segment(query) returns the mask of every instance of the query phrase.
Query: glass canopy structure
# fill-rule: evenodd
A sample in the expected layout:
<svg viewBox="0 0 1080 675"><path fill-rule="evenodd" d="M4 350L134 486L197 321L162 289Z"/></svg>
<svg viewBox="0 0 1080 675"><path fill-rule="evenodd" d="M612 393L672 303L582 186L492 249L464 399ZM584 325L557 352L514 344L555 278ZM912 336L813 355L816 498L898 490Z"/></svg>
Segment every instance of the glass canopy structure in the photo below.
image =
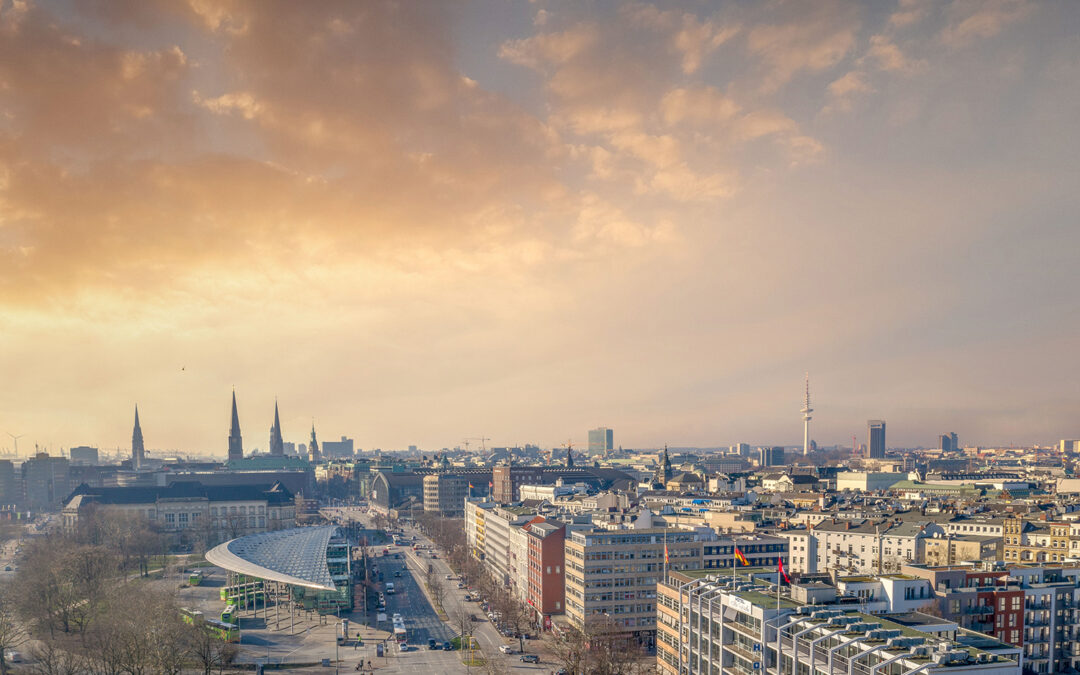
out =
<svg viewBox="0 0 1080 675"><path fill-rule="evenodd" d="M249 577L310 589L336 592L340 589L335 583L328 565L328 547L337 529L336 525L298 528L261 533L238 538L217 546L206 553L205 557L207 561L230 572Z"/></svg>

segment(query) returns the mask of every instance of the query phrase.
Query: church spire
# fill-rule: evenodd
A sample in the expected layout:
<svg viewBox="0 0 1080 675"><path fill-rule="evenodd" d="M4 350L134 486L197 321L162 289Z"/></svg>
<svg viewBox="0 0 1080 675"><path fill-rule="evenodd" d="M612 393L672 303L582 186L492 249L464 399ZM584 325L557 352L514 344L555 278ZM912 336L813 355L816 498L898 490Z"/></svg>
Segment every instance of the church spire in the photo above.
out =
<svg viewBox="0 0 1080 675"><path fill-rule="evenodd" d="M275 456L284 456L284 447L280 424L277 400L275 399L274 421L270 431L270 435L269 454Z"/></svg>
<svg viewBox="0 0 1080 675"><path fill-rule="evenodd" d="M228 460L232 461L243 459L242 439L239 421L236 401L235 390L233 390L232 395L231 423L228 441Z"/></svg>
<svg viewBox="0 0 1080 675"><path fill-rule="evenodd" d="M568 447L567 449L566 466L568 468L574 468L574 463L572 455L572 449Z"/></svg>
<svg viewBox="0 0 1080 675"><path fill-rule="evenodd" d="M320 462L320 457L319 446L317 441L314 423L312 423L311 436L308 449L309 460L314 464Z"/></svg>
<svg viewBox="0 0 1080 675"><path fill-rule="evenodd" d="M137 403L135 409L135 416L132 440L132 469L136 471L140 469L144 459L145 454L143 436L140 423Z"/></svg>

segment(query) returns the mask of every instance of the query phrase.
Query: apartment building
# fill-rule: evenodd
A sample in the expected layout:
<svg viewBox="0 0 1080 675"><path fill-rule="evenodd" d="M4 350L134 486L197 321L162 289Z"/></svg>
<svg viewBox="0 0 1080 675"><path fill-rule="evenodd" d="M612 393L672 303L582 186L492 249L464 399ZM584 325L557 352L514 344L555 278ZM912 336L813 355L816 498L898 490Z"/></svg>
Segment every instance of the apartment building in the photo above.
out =
<svg viewBox="0 0 1080 675"><path fill-rule="evenodd" d="M906 567L904 572L926 578L935 586L937 612L965 628L984 633L1022 648L1024 671L1030 674L1073 671L1080 668L1080 568L1073 566L1040 566L994 563L977 565L928 566L918 565Z"/></svg>
<svg viewBox="0 0 1080 675"><path fill-rule="evenodd" d="M930 566L949 565L960 562L965 562L1002 559L1002 549L1003 538L999 536L955 535L946 535L927 538L924 543L924 555L923 562Z"/></svg>
<svg viewBox="0 0 1080 675"><path fill-rule="evenodd" d="M806 530L778 534L790 540L794 562L792 569L804 573L815 573L835 570L846 573L898 572L903 564L923 561L926 539L943 533L941 526L930 521L912 520L858 520L835 520L821 522Z"/></svg>
<svg viewBox="0 0 1080 675"><path fill-rule="evenodd" d="M469 492L469 479L464 476L451 474L437 473L424 476L422 480L424 511L433 512L445 517L454 518L463 517L465 500Z"/></svg>
<svg viewBox="0 0 1080 675"><path fill-rule="evenodd" d="M665 566L670 569L701 569L705 563L704 546L719 541L715 532L706 529L688 530L649 527L640 529L574 529L567 534L565 545L565 573L566 617L572 625L580 630L586 630L602 616L608 617L623 633L627 640L648 650L655 647L656 617L656 587Z"/></svg>
<svg viewBox="0 0 1080 675"><path fill-rule="evenodd" d="M486 517L497 505L491 501L486 501L467 499L465 503L465 528L467 545L474 558L481 561L485 559L486 535Z"/></svg>
<svg viewBox="0 0 1080 675"><path fill-rule="evenodd" d="M1058 563L1080 556L1080 524L1067 522L1031 521L1018 518L1009 518L1004 521L1003 530L1003 560L1008 563Z"/></svg>
<svg viewBox="0 0 1080 675"><path fill-rule="evenodd" d="M527 584L528 589L526 603L534 614L538 627L543 630L550 630L552 616L564 613L565 595L565 542L566 524L553 520L546 520L522 529L526 532L528 549Z"/></svg>
<svg viewBox="0 0 1080 675"><path fill-rule="evenodd" d="M663 675L757 675L761 673L833 675L941 675L960 672L970 675L1020 675L1020 649L981 634L960 629L953 622L912 612L880 615L869 614L828 598L836 598L836 589L824 588L826 605L815 588L795 587L778 598L772 589L741 579L736 582L700 571L671 571L659 586L657 621L657 671Z"/></svg>
<svg viewBox="0 0 1080 675"><path fill-rule="evenodd" d="M519 528L535 517L534 510L524 507L512 507L496 506L485 513L484 522L484 561L493 577L504 586L510 586L511 576L519 571L512 563L511 554L511 533L513 529ZM524 549L515 549L519 556L524 553Z"/></svg>

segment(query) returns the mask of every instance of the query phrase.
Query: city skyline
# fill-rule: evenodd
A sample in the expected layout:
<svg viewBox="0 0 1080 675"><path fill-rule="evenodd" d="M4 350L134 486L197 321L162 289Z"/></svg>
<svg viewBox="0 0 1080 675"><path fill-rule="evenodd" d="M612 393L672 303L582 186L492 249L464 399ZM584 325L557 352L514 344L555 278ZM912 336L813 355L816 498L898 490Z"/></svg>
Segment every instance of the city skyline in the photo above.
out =
<svg viewBox="0 0 1080 675"><path fill-rule="evenodd" d="M110 449L131 444L131 410L137 402L148 447L224 455L229 425L227 395L235 384L248 446L266 449L275 395L283 401L280 428L301 443L315 416L326 439L348 434L363 448L451 447L468 435L557 446L603 422L629 447L708 446L742 441L800 446L803 373L814 374L812 439L824 446L864 439L867 419L888 420L890 446L931 446L946 428L971 445L1047 444L1078 436L1080 299L1076 116L1080 109L1080 13L1074 3L995 0L650 5L469 2L457 5L234 3L77 3L31 0L0 4L0 368L0 447L18 435L20 453L88 444Z"/></svg>

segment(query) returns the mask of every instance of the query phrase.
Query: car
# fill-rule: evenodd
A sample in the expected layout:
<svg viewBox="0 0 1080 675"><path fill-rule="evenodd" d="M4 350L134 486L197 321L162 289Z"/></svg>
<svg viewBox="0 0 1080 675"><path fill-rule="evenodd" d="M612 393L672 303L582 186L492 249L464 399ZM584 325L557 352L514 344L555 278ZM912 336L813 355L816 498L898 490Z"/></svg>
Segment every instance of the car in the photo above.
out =
<svg viewBox="0 0 1080 675"><path fill-rule="evenodd" d="M535 654L523 654L520 658L521 661L527 663L532 663L536 664L540 663L540 659L539 655Z"/></svg>
<svg viewBox="0 0 1080 675"><path fill-rule="evenodd" d="M450 651L452 650L452 646L451 642L447 641L444 641L442 645L443 650L446 651Z"/></svg>
<svg viewBox="0 0 1080 675"><path fill-rule="evenodd" d="M400 577L402 576L402 572L400 571L395 571L393 576L396 577Z"/></svg>
<svg viewBox="0 0 1080 675"><path fill-rule="evenodd" d="M464 589L465 587L464 583L458 582L457 587L459 589Z"/></svg>
<svg viewBox="0 0 1080 675"><path fill-rule="evenodd" d="M451 574L446 574L445 577L446 580L451 580L453 579L453 575Z"/></svg>
<svg viewBox="0 0 1080 675"><path fill-rule="evenodd" d="M431 650L435 650L438 648L437 645L436 640L433 638L429 638L428 641L428 649Z"/></svg>
<svg viewBox="0 0 1080 675"><path fill-rule="evenodd" d="M376 644L376 656L379 657L383 657L384 655L384 646L381 642Z"/></svg>
<svg viewBox="0 0 1080 675"><path fill-rule="evenodd" d="M400 643L399 644L399 651L402 652L408 652L410 648L407 642L402 642Z"/></svg>
<svg viewBox="0 0 1080 675"><path fill-rule="evenodd" d="M401 615L402 614L394 612L392 616L392 620L393 622L397 622L403 620Z"/></svg>

